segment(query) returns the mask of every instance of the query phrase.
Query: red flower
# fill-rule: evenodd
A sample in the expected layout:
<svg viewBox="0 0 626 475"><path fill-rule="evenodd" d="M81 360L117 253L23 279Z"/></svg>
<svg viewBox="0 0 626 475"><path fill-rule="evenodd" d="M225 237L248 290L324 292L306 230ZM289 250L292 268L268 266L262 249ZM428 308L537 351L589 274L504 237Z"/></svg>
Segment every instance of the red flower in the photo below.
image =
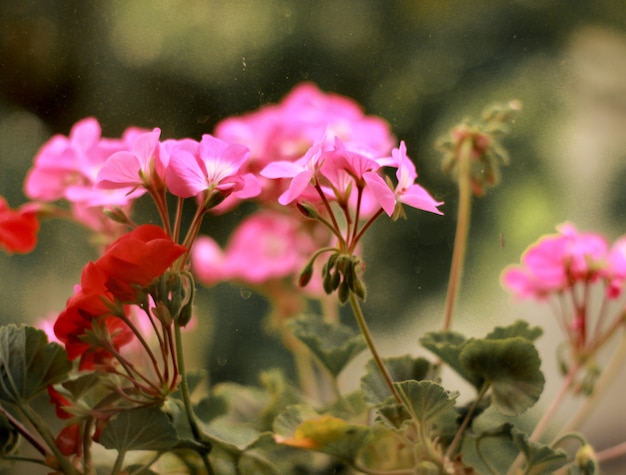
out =
<svg viewBox="0 0 626 475"><path fill-rule="evenodd" d="M81 448L82 443L81 438L81 429L80 424L72 424L61 429L55 441L57 446L63 455L68 456L78 453Z"/></svg>
<svg viewBox="0 0 626 475"><path fill-rule="evenodd" d="M184 246L177 244L167 235L163 229L155 225L142 225L119 239L110 246L102 257L96 261L95 265L107 275L106 287L117 299L123 302L136 302L137 288L146 287L156 278L162 275L186 250Z"/></svg>
<svg viewBox="0 0 626 475"><path fill-rule="evenodd" d="M56 320L54 327L55 334L64 345L70 359L81 357L80 369L90 369L97 363L105 363L113 357L106 348L95 347L91 341L86 341L84 337L88 331L94 331L94 322L105 327L109 337L110 341L115 351L132 340L133 333L123 320L112 314L111 308L115 306L113 295L106 290L105 283L108 276L91 261L84 269L81 278L81 289L69 299L65 309Z"/></svg>
<svg viewBox="0 0 626 475"><path fill-rule="evenodd" d="M35 247L37 242L37 233L39 229L39 223L34 213L25 209L21 209L14 210L10 209L5 199L0 196L0 246L7 252L27 253L32 251Z"/></svg>

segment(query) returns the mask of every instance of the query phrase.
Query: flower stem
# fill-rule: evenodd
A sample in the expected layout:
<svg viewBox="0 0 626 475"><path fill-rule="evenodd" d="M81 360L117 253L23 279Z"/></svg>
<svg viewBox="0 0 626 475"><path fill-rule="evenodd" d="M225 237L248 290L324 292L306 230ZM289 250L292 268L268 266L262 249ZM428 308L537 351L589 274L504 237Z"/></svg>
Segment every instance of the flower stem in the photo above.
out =
<svg viewBox="0 0 626 475"><path fill-rule="evenodd" d="M445 454L445 462L449 461L456 450L462 439L463 434L472 418L473 415L481 400L491 385L485 383L482 387L476 398L469 409L463 421L457 430L456 433Z"/></svg>
<svg viewBox="0 0 626 475"><path fill-rule="evenodd" d="M375 362L382 376L394 397L399 404L404 405L404 403L400 395L394 385L393 380L379 354L375 345L370 331L365 320L362 310L356 296L353 292L350 292L349 299L352 310L361 332L364 337Z"/></svg>
<svg viewBox="0 0 626 475"><path fill-rule="evenodd" d="M78 473L67 457L64 456L56 445L55 439L49 427L33 409L26 403L18 402L18 406L23 415L24 415L37 431L48 446L54 455L61 468L63 473L67 475L72 475Z"/></svg>
<svg viewBox="0 0 626 475"><path fill-rule="evenodd" d="M471 154L473 143L471 139L466 139L461 145L459 153L459 173L458 177L459 197L456 232L448 286L446 300L443 323L443 330L450 330L455 301L457 297L463 270L470 224L472 190L471 187Z"/></svg>
<svg viewBox="0 0 626 475"><path fill-rule="evenodd" d="M611 385L615 382L617 372L620 371L626 359L626 331L622 336L619 345L616 349L607 368L602 373L599 379L595 385L593 391L580 408L562 430L560 434L577 430L597 405L598 401L602 398Z"/></svg>
<svg viewBox="0 0 626 475"><path fill-rule="evenodd" d="M181 328L179 322L175 320L174 324L176 347L176 351L177 365L181 379L180 390L188 422L193 435L194 439L206 447L206 450L199 452L208 474L214 475L214 471L208 458L208 453L211 447L203 438L197 423L191 402L186 372L185 370L182 339Z"/></svg>

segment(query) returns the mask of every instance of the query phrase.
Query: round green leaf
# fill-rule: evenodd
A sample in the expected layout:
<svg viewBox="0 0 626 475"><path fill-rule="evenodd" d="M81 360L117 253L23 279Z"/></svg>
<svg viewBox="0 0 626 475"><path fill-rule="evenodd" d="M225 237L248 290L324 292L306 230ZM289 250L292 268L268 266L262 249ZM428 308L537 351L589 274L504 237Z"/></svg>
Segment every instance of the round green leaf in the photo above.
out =
<svg viewBox="0 0 626 475"><path fill-rule="evenodd" d="M487 384L491 385L493 405L504 415L513 416L520 414L536 403L543 391L545 380L540 368L541 361L537 351L532 343L525 338L518 337L499 340L481 339L472 340L466 344L459 356L459 361L464 370L470 374L480 382L480 386Z"/></svg>

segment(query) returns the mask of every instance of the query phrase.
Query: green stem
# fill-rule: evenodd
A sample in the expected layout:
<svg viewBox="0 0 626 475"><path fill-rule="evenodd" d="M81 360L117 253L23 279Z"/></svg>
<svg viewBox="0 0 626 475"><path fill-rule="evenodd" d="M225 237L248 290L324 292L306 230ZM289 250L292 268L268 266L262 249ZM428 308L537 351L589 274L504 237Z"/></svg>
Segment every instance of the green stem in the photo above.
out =
<svg viewBox="0 0 626 475"><path fill-rule="evenodd" d="M122 469L124 460L126 454L126 450L119 450L114 465L111 472L111 475L115 475L119 473Z"/></svg>
<svg viewBox="0 0 626 475"><path fill-rule="evenodd" d="M459 161L459 173L458 177L459 197L456 232L448 286L446 300L443 323L443 330L450 330L454 307L457 297L463 270L470 225L471 205L472 192L471 187L471 153L473 144L472 140L468 139L463 142L460 149L458 161Z"/></svg>
<svg viewBox="0 0 626 475"><path fill-rule="evenodd" d="M382 376L394 397L399 404L404 405L404 402L393 383L393 380L379 354L375 345L370 331L368 327L359 303L355 294L350 290L349 299L353 313L361 332L364 337L375 362Z"/></svg>
<svg viewBox="0 0 626 475"><path fill-rule="evenodd" d="M445 461L449 461L459 445L462 439L464 433L471 420L474 413L480 402L486 393L490 386L488 383L484 383L476 398L469 409L463 421L459 427L456 433L454 438L446 451L444 459Z"/></svg>
<svg viewBox="0 0 626 475"><path fill-rule="evenodd" d="M176 348L176 354L178 371L181 376L180 390L188 422L194 438L198 442L202 444L206 449L199 452L208 474L214 475L214 471L208 458L208 453L210 446L204 441L196 420L191 401L184 361L182 338L181 329L179 322L175 320L174 324Z"/></svg>
<svg viewBox="0 0 626 475"><path fill-rule="evenodd" d="M71 463L68 458L63 455L57 446L53 434L48 426L34 410L26 403L19 401L18 406L21 412L37 431L47 445L50 450L54 455L62 470L65 475L73 475L78 473L75 468Z"/></svg>

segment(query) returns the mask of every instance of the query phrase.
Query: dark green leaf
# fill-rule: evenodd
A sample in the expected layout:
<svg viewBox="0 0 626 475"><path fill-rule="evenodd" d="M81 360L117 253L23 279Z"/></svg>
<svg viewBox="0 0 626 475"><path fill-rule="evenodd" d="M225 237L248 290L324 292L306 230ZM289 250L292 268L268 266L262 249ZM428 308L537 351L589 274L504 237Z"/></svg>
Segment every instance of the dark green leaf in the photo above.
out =
<svg viewBox="0 0 626 475"><path fill-rule="evenodd" d="M537 402L543 390L545 380L540 368L541 361L537 351L529 340L519 337L515 337L502 340L490 340L484 339L472 340L467 343L459 356L459 361L465 371L479 381L481 388L484 383L491 385L492 403L502 414L512 416L520 414Z"/></svg>
<svg viewBox="0 0 626 475"><path fill-rule="evenodd" d="M99 442L106 448L120 451L139 450L146 450L165 451L171 449L179 440L176 430L167 415L158 408L154 407L143 407L125 410L119 414L108 423L102 432Z"/></svg>
<svg viewBox="0 0 626 475"><path fill-rule="evenodd" d="M346 367L349 362L366 348L366 344L362 336L353 332L351 328L341 324L324 321L321 317L313 315L304 315L291 321L290 326L295 336L303 342L335 378Z"/></svg>
<svg viewBox="0 0 626 475"><path fill-rule="evenodd" d="M0 327L0 401L15 404L21 402L28 402L48 386L64 380L72 367L65 351L60 345L48 342L45 332L28 326L7 325Z"/></svg>
<svg viewBox="0 0 626 475"><path fill-rule="evenodd" d="M527 463L525 471L525 475L551 475L560 468L567 464L567 456L565 452L561 450L556 450L546 445L541 444L528 441L526 434L516 429L511 429L512 441L517 445L524 455Z"/></svg>
<svg viewBox="0 0 626 475"><path fill-rule="evenodd" d="M2 455L14 453L19 446L20 436L18 432L9 422L8 418L4 414L0 413L0 459Z"/></svg>
<svg viewBox="0 0 626 475"><path fill-rule="evenodd" d="M432 364L424 358L415 358L409 355L404 356L389 358L383 361L391 377L394 382L412 380L424 380L433 378L435 374L435 370ZM383 403L391 396L391 392L373 359L366 364L366 373L361 379L361 387L366 402L372 405Z"/></svg>
<svg viewBox="0 0 626 475"><path fill-rule="evenodd" d="M484 338L489 339L505 339L515 337L521 337L533 341L542 335L543 331L540 327L534 327L530 328L528 322L521 320L517 320L516 322L506 327L497 327Z"/></svg>
<svg viewBox="0 0 626 475"><path fill-rule="evenodd" d="M444 389L440 384L430 381L418 381L410 380L394 384L406 405L420 423L427 424L431 422L441 414L454 407L455 401L459 394L458 392L451 392Z"/></svg>
<svg viewBox="0 0 626 475"><path fill-rule="evenodd" d="M478 390L481 388L481 380L471 373L468 373L459 361L459 357L466 344L470 341L460 334L452 331L427 332L420 340L422 346L432 352Z"/></svg>

